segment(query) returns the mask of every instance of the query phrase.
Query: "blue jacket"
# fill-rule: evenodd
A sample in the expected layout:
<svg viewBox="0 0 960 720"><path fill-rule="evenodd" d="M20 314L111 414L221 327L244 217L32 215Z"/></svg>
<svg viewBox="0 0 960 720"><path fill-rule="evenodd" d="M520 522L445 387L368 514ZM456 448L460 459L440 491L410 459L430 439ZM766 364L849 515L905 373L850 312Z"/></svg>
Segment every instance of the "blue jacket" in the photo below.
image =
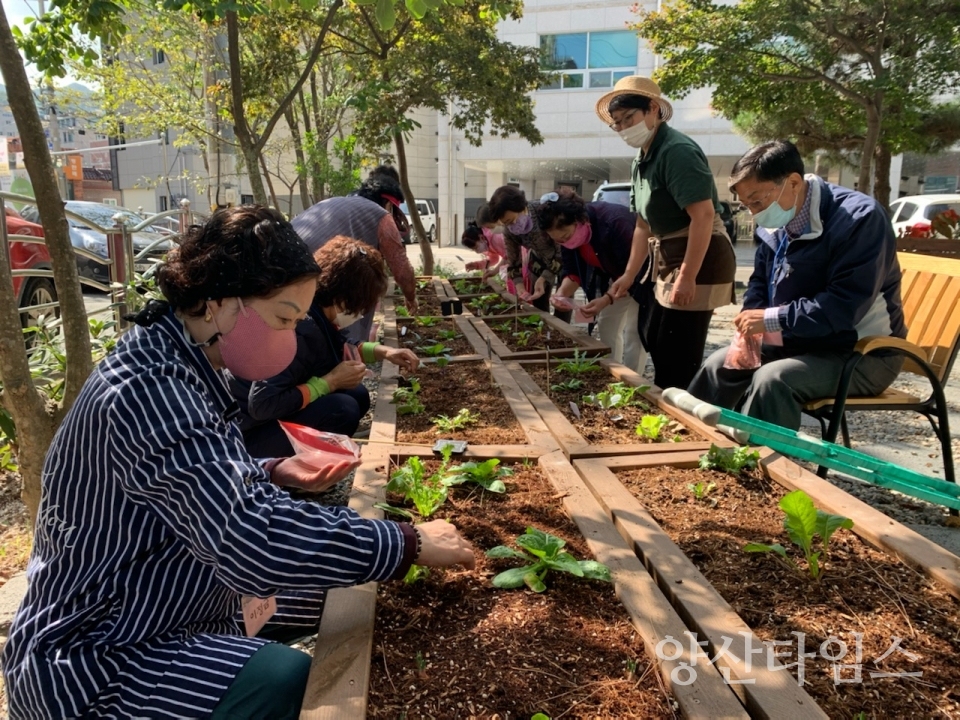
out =
<svg viewBox="0 0 960 720"><path fill-rule="evenodd" d="M270 421L288 418L303 407L303 396L298 386L311 378L325 375L343 360L344 338L336 326L327 319L320 307L312 305L306 318L296 325L297 351L294 359L285 371L265 381L251 382L234 377L228 373L230 390L239 403L241 412L237 419L242 431L246 431Z"/></svg>
<svg viewBox="0 0 960 720"><path fill-rule="evenodd" d="M903 338L907 336L900 293L901 272L896 255L896 240L887 212L872 198L856 191L830 184L815 176L807 176L811 195L810 220L806 231L787 245L783 277L777 284L771 302L769 286L777 247L786 233L782 229L771 232L758 227L756 234L760 241L755 258L755 267L744 296L744 310L778 306L785 348L801 350L851 350L859 338L871 335L888 335Z"/></svg>

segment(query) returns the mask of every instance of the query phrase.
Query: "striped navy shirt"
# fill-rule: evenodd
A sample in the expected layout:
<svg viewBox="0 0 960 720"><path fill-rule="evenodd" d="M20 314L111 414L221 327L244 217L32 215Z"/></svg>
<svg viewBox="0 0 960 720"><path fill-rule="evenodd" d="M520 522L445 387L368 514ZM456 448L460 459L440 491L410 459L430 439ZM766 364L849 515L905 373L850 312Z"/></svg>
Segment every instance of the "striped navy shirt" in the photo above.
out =
<svg viewBox="0 0 960 720"><path fill-rule="evenodd" d="M180 322L170 313L151 327L132 329L92 374L56 435L44 464L40 510L28 570L29 589L13 622L1 659L12 718L91 717L197 717L209 715L245 662L266 641L245 636L237 621L241 594L265 596L386 579L402 569L405 537L396 523L361 519L354 511L299 501L269 482L268 472L245 451L239 430L229 418L234 405L223 381L200 350L187 342Z"/></svg>

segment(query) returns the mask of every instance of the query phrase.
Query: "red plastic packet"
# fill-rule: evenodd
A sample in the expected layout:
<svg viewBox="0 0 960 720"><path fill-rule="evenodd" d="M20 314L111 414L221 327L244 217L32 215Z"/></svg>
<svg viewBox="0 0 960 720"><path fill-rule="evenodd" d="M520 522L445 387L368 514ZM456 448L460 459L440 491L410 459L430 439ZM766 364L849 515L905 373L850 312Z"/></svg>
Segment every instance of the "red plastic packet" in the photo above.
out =
<svg viewBox="0 0 960 720"><path fill-rule="evenodd" d="M745 370L755 370L761 366L761 335L757 334L746 336L737 331L725 357L723 367L728 369Z"/></svg>
<svg viewBox="0 0 960 720"><path fill-rule="evenodd" d="M589 323L594 322L596 316L586 314L583 310L583 305L577 305L573 307L574 311L573 319L574 323Z"/></svg>
<svg viewBox="0 0 960 720"><path fill-rule="evenodd" d="M344 435L319 431L313 428L284 421L280 421L280 425L291 444L297 456L317 468L321 468L337 463L346 461L359 464L360 448L352 439Z"/></svg>

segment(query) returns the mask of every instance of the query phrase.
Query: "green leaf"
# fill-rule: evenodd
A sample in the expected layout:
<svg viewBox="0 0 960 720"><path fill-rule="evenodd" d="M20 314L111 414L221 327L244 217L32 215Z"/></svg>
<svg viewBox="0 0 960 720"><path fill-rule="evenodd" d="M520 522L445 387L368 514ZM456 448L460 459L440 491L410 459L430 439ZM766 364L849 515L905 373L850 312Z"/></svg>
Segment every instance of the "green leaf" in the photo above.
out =
<svg viewBox="0 0 960 720"><path fill-rule="evenodd" d="M380 28L384 30L391 30L395 26L396 20L396 12L394 6L394 0L377 0L375 15Z"/></svg>
<svg viewBox="0 0 960 720"><path fill-rule="evenodd" d="M387 503L380 502L382 503L375 503L374 507L388 513L394 514L410 520L414 519L413 514L404 509L392 506Z"/></svg>
<svg viewBox="0 0 960 720"><path fill-rule="evenodd" d="M549 567L580 577L583 577L583 572L577 560L573 556L566 552L561 552L554 558L545 560Z"/></svg>
<svg viewBox="0 0 960 720"><path fill-rule="evenodd" d="M823 543L824 549L828 547L830 539L835 532L841 528L851 530L854 524L852 520L843 516L828 513L818 509L816 512L817 520L816 526Z"/></svg>
<svg viewBox="0 0 960 720"><path fill-rule="evenodd" d="M424 0L406 0L405 4L408 10L413 17L419 20L425 16L429 9Z"/></svg>
<svg viewBox="0 0 960 720"><path fill-rule="evenodd" d="M478 483L488 491L500 494L504 494L506 491L506 487L502 480L489 478L485 478L478 480Z"/></svg>
<svg viewBox="0 0 960 720"><path fill-rule="evenodd" d="M519 568L514 568L504 571L493 578L492 583L494 587L505 589L513 589L521 587L525 584L525 577L532 568L538 566L532 565Z"/></svg>
<svg viewBox="0 0 960 720"><path fill-rule="evenodd" d="M761 553L773 552L787 559L788 557L785 548L779 544L767 545L769 544L749 543L743 546L743 551L748 552L763 552Z"/></svg>
<svg viewBox="0 0 960 720"><path fill-rule="evenodd" d="M778 505L785 512L784 526L791 540L803 550L805 555L809 556L813 537L817 529L817 512L812 500L803 490L796 490L782 497Z"/></svg>
<svg viewBox="0 0 960 720"><path fill-rule="evenodd" d="M609 568L605 565L599 562L592 560L584 560L579 562L580 569L582 570L584 579L598 580L608 582L613 582Z"/></svg>
<svg viewBox="0 0 960 720"><path fill-rule="evenodd" d="M441 357L439 357L435 360L435 364L439 367L445 367L450 363L451 359L449 355L445 355Z"/></svg>
<svg viewBox="0 0 960 720"><path fill-rule="evenodd" d="M807 559L809 567L810 576L814 579L819 578L820 572L819 562L820 552L816 552L808 555Z"/></svg>
<svg viewBox="0 0 960 720"><path fill-rule="evenodd" d="M517 558L525 560L530 560L529 556L505 545L501 545L490 549L484 554L489 558Z"/></svg>
<svg viewBox="0 0 960 720"><path fill-rule="evenodd" d="M517 538L516 543L523 548L532 554L540 558L554 558L566 544L562 539L533 527L528 527L525 534Z"/></svg>
<svg viewBox="0 0 960 720"><path fill-rule="evenodd" d="M546 590L546 586L540 576L532 570L526 574L523 579L528 588L537 593L541 593Z"/></svg>

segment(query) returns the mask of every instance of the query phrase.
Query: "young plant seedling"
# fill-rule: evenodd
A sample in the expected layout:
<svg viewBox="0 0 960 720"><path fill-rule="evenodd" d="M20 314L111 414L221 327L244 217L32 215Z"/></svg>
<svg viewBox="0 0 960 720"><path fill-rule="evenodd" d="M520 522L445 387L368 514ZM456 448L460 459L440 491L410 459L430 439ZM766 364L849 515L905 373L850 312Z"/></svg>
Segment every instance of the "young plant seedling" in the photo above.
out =
<svg viewBox="0 0 960 720"><path fill-rule="evenodd" d="M432 281L426 278L422 279L416 281L417 289L421 291L425 290L430 286Z"/></svg>
<svg viewBox="0 0 960 720"><path fill-rule="evenodd" d="M744 469L752 469L756 467L759 461L759 452L751 450L749 446L743 446L735 448L721 448L712 444L708 452L700 457L699 464L700 469L714 469L737 475Z"/></svg>
<svg viewBox="0 0 960 720"><path fill-rule="evenodd" d="M407 459L404 464L391 474L390 480L385 487L386 491L403 495L404 499L411 501L421 517L426 518L433 514L447 499L447 488L442 481L446 473L453 448L448 445L443 448L441 466L436 472L428 476L422 460L415 456ZM391 512L402 510L384 503L378 503L374 506Z"/></svg>
<svg viewBox="0 0 960 720"><path fill-rule="evenodd" d="M437 334L439 340L444 341L448 341L457 339L462 336L454 329L446 329L440 330Z"/></svg>
<svg viewBox="0 0 960 720"><path fill-rule="evenodd" d="M716 488L716 483L712 482L699 481L688 485L688 489L692 492L695 500L700 501L706 500L711 492Z"/></svg>
<svg viewBox="0 0 960 720"><path fill-rule="evenodd" d="M636 435L655 441L660 441L662 430L670 423L670 419L667 415L660 414L658 415L646 415L641 418L640 424L636 426Z"/></svg>
<svg viewBox="0 0 960 720"><path fill-rule="evenodd" d="M438 427L438 432L450 432L463 429L468 425L474 424L480 419L479 415L466 408L462 408L452 419L444 414L430 419Z"/></svg>
<svg viewBox="0 0 960 720"><path fill-rule="evenodd" d="M585 353L575 349L573 359L563 361L556 366L556 371L577 374L581 374L587 372L601 371L598 358L587 358Z"/></svg>
<svg viewBox="0 0 960 720"><path fill-rule="evenodd" d="M486 552L486 556L492 558L514 558L522 560L530 564L502 572L493 578L494 587L506 589L518 588L524 585L538 593L546 591L545 579L550 570L569 573L577 577L611 582L610 569L601 563L590 560L577 561L571 554L562 551L565 541L553 535L532 527L528 527L525 534L518 537L514 542L522 548L522 552L503 545L495 547Z"/></svg>
<svg viewBox="0 0 960 720"><path fill-rule="evenodd" d="M424 327L432 327L437 325L442 322L442 318L431 316L417 316L416 319L417 324Z"/></svg>
<svg viewBox="0 0 960 720"><path fill-rule="evenodd" d="M530 330L523 330L512 333L518 347L526 347L534 334L534 331Z"/></svg>
<svg viewBox="0 0 960 720"><path fill-rule="evenodd" d="M396 305L395 310L397 316L407 318L411 317L409 310L403 305Z"/></svg>
<svg viewBox="0 0 960 720"><path fill-rule="evenodd" d="M507 333L512 332L512 325L510 321L506 321L504 322L493 326L494 329L500 332Z"/></svg>
<svg viewBox="0 0 960 720"><path fill-rule="evenodd" d="M419 394L421 387L419 380L415 377L411 377L406 380L410 386L396 389L390 402L397 405L397 415L415 415L424 412L425 408L420 399Z"/></svg>
<svg viewBox="0 0 960 720"><path fill-rule="evenodd" d="M471 300L467 306L474 310L480 311L482 314L486 314L486 309L497 302L500 298L500 296L495 294L488 294Z"/></svg>
<svg viewBox="0 0 960 720"><path fill-rule="evenodd" d="M402 581L406 584L413 584L423 579L425 579L430 576L430 571L428 567L413 564L405 575Z"/></svg>
<svg viewBox="0 0 960 720"><path fill-rule="evenodd" d="M784 527L790 539L804 554L810 577L815 580L819 580L822 574L821 556L826 560L830 538L840 527L849 530L853 528L853 521L845 517L824 512L816 508L811 498L803 490L796 490L782 497L778 505L785 512ZM745 552L774 553L777 558L795 570L799 570L796 562L789 557L785 548L780 544L749 543L743 547ZM819 535L821 542L821 549L818 553L813 551L813 539Z"/></svg>
<svg viewBox="0 0 960 720"><path fill-rule="evenodd" d="M449 353L449 349L441 343L437 343L429 346L418 346L417 350L430 357L438 357Z"/></svg>
<svg viewBox="0 0 960 720"><path fill-rule="evenodd" d="M499 467L500 459L493 458L482 462L470 462L453 466L448 470L448 475L443 482L448 486L462 485L466 483L475 483L489 491L502 494L506 492L506 487L502 479L513 475L511 468Z"/></svg>
<svg viewBox="0 0 960 720"><path fill-rule="evenodd" d="M503 301L491 306L490 310L497 314L501 314L505 311L512 308L514 306L508 302Z"/></svg>
<svg viewBox="0 0 960 720"><path fill-rule="evenodd" d="M586 384L578 378L572 378L565 381L551 385L550 390L557 392L573 392L581 388Z"/></svg>
<svg viewBox="0 0 960 720"><path fill-rule="evenodd" d="M543 321L541 317L536 315L532 315L530 316L520 317L519 322L527 326L532 327L538 330L542 329L543 325Z"/></svg>
<svg viewBox="0 0 960 720"><path fill-rule="evenodd" d="M603 410L607 410L639 403L633 399L638 394L649 390L649 386L629 386L621 382L608 384L606 389L596 393L583 396L583 403L595 405Z"/></svg>

